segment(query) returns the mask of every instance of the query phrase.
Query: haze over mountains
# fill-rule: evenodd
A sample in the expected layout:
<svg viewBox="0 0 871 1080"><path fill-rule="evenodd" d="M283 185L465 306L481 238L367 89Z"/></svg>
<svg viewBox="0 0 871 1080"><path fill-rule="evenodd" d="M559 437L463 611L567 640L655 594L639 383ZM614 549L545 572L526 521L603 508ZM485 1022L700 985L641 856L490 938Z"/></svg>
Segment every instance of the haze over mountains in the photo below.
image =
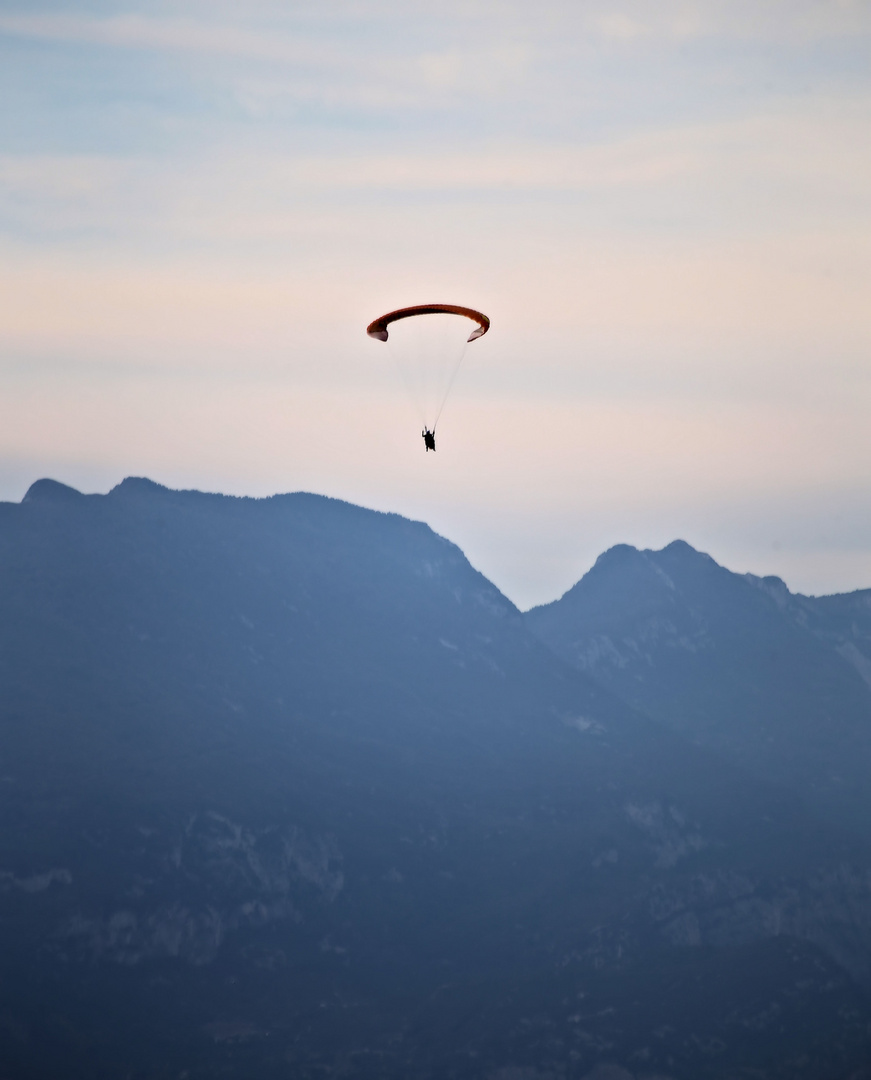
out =
<svg viewBox="0 0 871 1080"><path fill-rule="evenodd" d="M21 504L0 504L0 950L0 1077L445 1077L526 1080L557 1078L792 1078L839 1080L871 1076L871 821L864 781L871 765L871 593L816 599L792 596L779 581L735 576L683 543L653 553L615 547L559 602L523 615L450 544L424 525L309 494L254 500L173 491L131 478L105 496L85 496L50 480L35 483Z"/></svg>

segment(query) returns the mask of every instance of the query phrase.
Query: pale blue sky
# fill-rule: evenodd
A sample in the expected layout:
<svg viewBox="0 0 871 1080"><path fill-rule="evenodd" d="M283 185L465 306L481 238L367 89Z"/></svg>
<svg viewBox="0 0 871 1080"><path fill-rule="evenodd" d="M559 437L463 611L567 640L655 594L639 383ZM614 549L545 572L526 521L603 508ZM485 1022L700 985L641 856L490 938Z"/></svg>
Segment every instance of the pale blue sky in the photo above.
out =
<svg viewBox="0 0 871 1080"><path fill-rule="evenodd" d="M48 474L87 490L105 490L129 473L171 484L255 495L304 488L423 518L461 545L475 564L521 606L558 596L613 542L660 546L679 535L736 569L781 574L794 589L817 592L871 585L871 4L855 2L399 3L17 3L2 0L0 15L0 498L19 499L32 479ZM439 454L426 456L396 373L363 331L369 319L392 307L435 299L479 306L493 318L493 331L474 346L441 424Z"/></svg>

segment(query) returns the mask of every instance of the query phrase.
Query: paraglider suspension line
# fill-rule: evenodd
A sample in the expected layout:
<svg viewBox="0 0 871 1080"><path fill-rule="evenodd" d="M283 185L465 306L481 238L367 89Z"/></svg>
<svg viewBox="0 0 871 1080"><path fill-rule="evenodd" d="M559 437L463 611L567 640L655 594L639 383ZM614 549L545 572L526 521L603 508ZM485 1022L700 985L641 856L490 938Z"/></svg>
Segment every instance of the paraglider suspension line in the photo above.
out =
<svg viewBox="0 0 871 1080"><path fill-rule="evenodd" d="M454 366L442 398L436 413L432 428L433 435L435 435L437 425L440 417L465 356L467 343L464 343L463 348Z"/></svg>

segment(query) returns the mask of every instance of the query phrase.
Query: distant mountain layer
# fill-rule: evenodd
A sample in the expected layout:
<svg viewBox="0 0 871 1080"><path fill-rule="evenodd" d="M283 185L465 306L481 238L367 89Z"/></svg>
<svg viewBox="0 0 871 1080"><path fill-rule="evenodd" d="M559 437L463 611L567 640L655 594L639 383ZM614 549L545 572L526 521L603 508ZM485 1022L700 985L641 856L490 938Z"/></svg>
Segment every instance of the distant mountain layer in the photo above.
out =
<svg viewBox="0 0 871 1080"><path fill-rule="evenodd" d="M621 545L602 554L590 572L557 602L531 610L525 617L527 625L560 656L618 694L621 698L704 746L712 747L756 775L784 784L801 794L809 807L871 838L871 589L822 599L791 594L780 578L734 574L681 541L655 553Z"/></svg>
<svg viewBox="0 0 871 1080"><path fill-rule="evenodd" d="M770 753L770 776L711 720L661 715L598 664L579 671L544 626L545 610L522 616L455 548L424 525L305 493L254 501L170 490L131 478L105 496L85 496L50 480L35 483L21 504L0 504L0 1070L2 1078L411 1077L505 1080L667 1078L858 1078L871 1057L867 989L871 982L871 850L861 830L843 826L847 806L821 787L825 815L792 783L805 759ZM820 621L788 631L771 615L777 650L813 642L798 667L855 695L831 723L845 745L858 719L864 685L845 645L866 656L860 637L841 640L841 609L819 600ZM780 612L773 585L739 580L762 612ZM602 618L640 590L628 577L623 596L599 594ZM623 657L622 637L609 624L591 630ZM733 577L688 549L677 554L714 575ZM734 676L737 701L753 679L744 671ZM674 632L704 650L673 613Z"/></svg>

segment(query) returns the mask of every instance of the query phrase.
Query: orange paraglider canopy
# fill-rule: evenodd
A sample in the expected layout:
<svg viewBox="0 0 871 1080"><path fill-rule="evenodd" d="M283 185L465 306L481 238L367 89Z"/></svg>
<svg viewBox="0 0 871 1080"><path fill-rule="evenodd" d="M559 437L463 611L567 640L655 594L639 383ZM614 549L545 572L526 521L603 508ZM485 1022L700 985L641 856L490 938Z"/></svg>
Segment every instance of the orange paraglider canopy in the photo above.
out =
<svg viewBox="0 0 871 1080"><path fill-rule="evenodd" d="M428 304L398 309L388 313L371 322L367 328L367 334L371 337L381 341L387 341L389 336L387 327L393 322L403 319L420 315L433 314L452 314L468 318L478 324L476 328L468 338L466 342L470 342L484 335L490 327L490 319L482 313L468 307L446 304Z"/></svg>

